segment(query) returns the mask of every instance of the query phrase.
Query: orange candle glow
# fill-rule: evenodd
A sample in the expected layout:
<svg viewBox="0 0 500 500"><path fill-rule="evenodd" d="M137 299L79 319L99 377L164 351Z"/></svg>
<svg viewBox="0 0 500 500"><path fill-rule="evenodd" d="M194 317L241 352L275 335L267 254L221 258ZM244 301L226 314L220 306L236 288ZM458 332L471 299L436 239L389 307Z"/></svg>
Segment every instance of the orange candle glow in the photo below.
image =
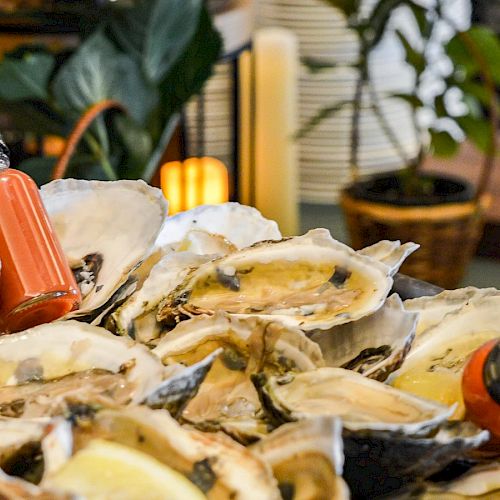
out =
<svg viewBox="0 0 500 500"><path fill-rule="evenodd" d="M177 161L164 164L161 168L161 185L164 196L169 202L169 213L173 214L190 209L199 205L224 203L228 201L228 172L224 164L216 158L208 157L201 158L190 158L182 162Z"/></svg>

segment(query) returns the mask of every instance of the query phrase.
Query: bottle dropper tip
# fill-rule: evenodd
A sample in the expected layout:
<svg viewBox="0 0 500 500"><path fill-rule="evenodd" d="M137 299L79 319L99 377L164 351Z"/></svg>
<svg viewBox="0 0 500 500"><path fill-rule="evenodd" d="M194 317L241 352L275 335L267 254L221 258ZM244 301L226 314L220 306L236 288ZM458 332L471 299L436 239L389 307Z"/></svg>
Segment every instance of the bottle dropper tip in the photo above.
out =
<svg viewBox="0 0 500 500"><path fill-rule="evenodd" d="M9 150L3 139L2 135L0 133L0 170L4 169L9 168L10 164L9 154Z"/></svg>

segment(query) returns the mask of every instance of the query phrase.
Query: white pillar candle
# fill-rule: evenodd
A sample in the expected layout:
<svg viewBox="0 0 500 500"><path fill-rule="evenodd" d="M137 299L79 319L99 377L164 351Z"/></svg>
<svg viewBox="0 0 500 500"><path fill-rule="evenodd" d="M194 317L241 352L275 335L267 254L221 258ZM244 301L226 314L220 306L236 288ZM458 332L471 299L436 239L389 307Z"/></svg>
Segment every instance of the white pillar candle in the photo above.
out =
<svg viewBox="0 0 500 500"><path fill-rule="evenodd" d="M298 127L297 111L298 93L298 69L299 65L298 46L296 36L288 30L280 28L263 28L255 33L253 42L255 99L254 162L255 205L266 217L277 221L284 235L296 235L298 231L298 152L294 136Z"/></svg>

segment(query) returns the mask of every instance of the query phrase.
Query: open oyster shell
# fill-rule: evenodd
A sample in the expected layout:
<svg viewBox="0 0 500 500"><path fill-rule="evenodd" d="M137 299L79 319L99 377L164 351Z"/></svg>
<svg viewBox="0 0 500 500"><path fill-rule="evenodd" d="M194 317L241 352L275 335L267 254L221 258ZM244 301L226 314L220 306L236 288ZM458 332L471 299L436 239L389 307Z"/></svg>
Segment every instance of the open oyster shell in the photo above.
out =
<svg viewBox="0 0 500 500"><path fill-rule="evenodd" d="M352 371L340 368L324 367L312 371L280 376L268 376L260 374L254 378L263 405L278 423L322 416L337 416L342 418L344 428L353 431L367 430L409 435L424 435L436 428L449 417L454 408L449 408L395 389L382 383L365 377Z"/></svg>
<svg viewBox="0 0 500 500"><path fill-rule="evenodd" d="M373 314L357 321L334 327L330 330L313 332L309 337L320 345L327 366L340 367L356 371L368 377L383 381L395 370L399 368L410 349L415 333L418 313L406 311L400 298L395 294L388 298L383 307Z"/></svg>
<svg viewBox="0 0 500 500"><path fill-rule="evenodd" d="M463 418L465 411L461 390L461 377L467 360L471 353L489 340L500 337L500 295L486 293L480 299L470 300L461 308L448 314L438 323L422 332L418 337L400 369L391 375L391 384L399 388L447 404L459 403L454 418Z"/></svg>
<svg viewBox="0 0 500 500"><path fill-rule="evenodd" d="M418 249L420 245L412 242L408 242L402 245L399 241L382 240L368 247L358 250L359 254L370 257L383 263L389 267L392 276L397 272L406 258Z"/></svg>
<svg viewBox="0 0 500 500"><path fill-rule="evenodd" d="M416 348L420 342L419 336L425 330L440 323L445 316L452 312L456 312L468 303L483 299L484 297L500 295L500 291L494 288L487 288L481 289L473 287L467 287L454 290L446 290L436 295L432 296L405 300L404 305L408 311L417 312L419 316L416 333L417 337L414 346Z"/></svg>
<svg viewBox="0 0 500 500"><path fill-rule="evenodd" d="M86 425L77 431L76 443L78 448L83 447L91 438L100 437L129 446L151 455L161 462L184 474L204 492L209 499L258 499L280 500L279 491L269 467L255 456L251 452L221 433L204 433L180 426L165 410L153 410L143 407L130 407L121 411L107 410L97 413L91 426Z"/></svg>
<svg viewBox="0 0 500 500"><path fill-rule="evenodd" d="M127 335L143 343L148 343L160 336L161 332L161 326L156 320L156 314L158 305L165 296L173 289L180 284L192 268L200 265L210 260L210 257L198 255L190 252L167 253L151 270L141 289L137 291L121 306L111 314L112 329L121 335Z"/></svg>
<svg viewBox="0 0 500 500"><path fill-rule="evenodd" d="M112 182L65 179L51 182L41 188L41 196L68 260L76 275L83 297L83 301L79 310L69 314L68 317L84 317L106 304L116 291L126 282L130 274L149 253L165 219L167 205L160 190L150 187L142 181L118 181Z"/></svg>
<svg viewBox="0 0 500 500"><path fill-rule="evenodd" d="M239 248L244 248L259 241L270 240L280 240L282 236L276 222L264 218L257 209L231 202L218 205L203 205L168 218L156 241L156 247L162 247L183 241L189 231L195 229L200 229L210 233L221 235Z"/></svg>
<svg viewBox="0 0 500 500"><path fill-rule="evenodd" d="M250 379L252 374L262 371L269 373L283 373L291 370L298 371L311 370L323 365L323 358L319 347L305 336L301 330L288 328L279 323L266 321L255 318L240 319L220 313L210 317L201 316L181 323L161 340L160 344L152 351L166 363L182 363L190 366L217 349L224 350L212 367L195 398L188 405L182 415L183 419L204 429L222 429L242 442L252 441L267 432L267 425L262 419L260 402L256 391Z"/></svg>
<svg viewBox="0 0 500 500"><path fill-rule="evenodd" d="M417 497L422 500L449 500L478 499L491 500L500 498L500 463L499 461L482 465L478 465L456 479L447 483L429 485L425 493Z"/></svg>
<svg viewBox="0 0 500 500"><path fill-rule="evenodd" d="M16 477L9 476L0 469L0 498L7 500L79 500L73 496L73 495L37 486L29 482Z"/></svg>
<svg viewBox="0 0 500 500"><path fill-rule="evenodd" d="M477 448L488 440L489 434L469 422L448 422L441 426L435 435L424 437L401 436L374 431L343 431L345 460L344 476L355 498L374 498L381 495L387 495L412 483L418 482L438 472L454 460L462 458L471 450Z"/></svg>
<svg viewBox="0 0 500 500"><path fill-rule="evenodd" d="M334 500L346 500L350 497L348 489L342 478L343 462L342 424L340 419L324 417L285 424L255 444L250 448L254 453L271 466L284 498L291 498L295 500L322 499L328 491L328 498Z"/></svg>
<svg viewBox="0 0 500 500"><path fill-rule="evenodd" d="M355 320L374 312L382 306L392 285L390 268L373 259L358 254L345 245L333 239L327 230L317 228L304 235L276 242L265 242L202 265L188 274L187 278L159 305L158 320L171 324L190 317L219 310L242 316L254 315L269 320L277 320L289 326L298 327L305 331L328 328Z"/></svg>
<svg viewBox="0 0 500 500"><path fill-rule="evenodd" d="M39 326L25 331L0 338L0 413L10 416L43 416L59 412L69 397L76 404L92 402L112 403L116 398L116 404L139 403L159 385L165 375L165 369L156 357L146 348L128 339L115 336L103 329L75 321L63 321Z"/></svg>

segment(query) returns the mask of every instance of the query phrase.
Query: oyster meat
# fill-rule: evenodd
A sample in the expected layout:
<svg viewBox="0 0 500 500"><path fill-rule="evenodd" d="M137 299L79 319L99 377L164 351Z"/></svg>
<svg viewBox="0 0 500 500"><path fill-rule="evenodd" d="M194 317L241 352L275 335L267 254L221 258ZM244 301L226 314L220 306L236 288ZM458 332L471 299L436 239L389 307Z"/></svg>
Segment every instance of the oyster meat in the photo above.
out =
<svg viewBox="0 0 500 500"><path fill-rule="evenodd" d="M75 321L61 321L36 327L25 331L0 338L0 409L3 414L14 416L35 416L59 413L68 401L72 400L77 404L108 401L116 397L115 403L139 403L160 384L165 375L165 368L148 349L125 338L117 337L103 329Z"/></svg>
<svg viewBox="0 0 500 500"><path fill-rule="evenodd" d="M378 310L384 303L392 284L389 267L373 259L358 254L348 247L332 238L327 230L315 229L302 236L283 240L279 242L264 242L207 263L190 272L184 281L163 300L159 307L158 320L170 324L204 313L211 314L218 310L242 316L254 315L269 320L277 320L288 326L298 327L305 331L328 328L359 319Z"/></svg>
<svg viewBox="0 0 500 500"><path fill-rule="evenodd" d="M342 478L343 465L344 461L342 435L342 424L340 419L329 417L322 417L314 419L285 424L255 444L250 448L254 453L271 466L284 498L292 498L296 500L319 499L325 498L328 491L328 498L332 500L348 500L350 496L348 488Z"/></svg>
<svg viewBox="0 0 500 500"><path fill-rule="evenodd" d="M51 182L40 189L43 201L65 253L73 269L83 295L83 301L79 310L71 313L67 317L88 317L94 319L91 313L106 305L118 289L125 284L130 274L148 255L165 220L167 205L160 190L150 187L142 181L118 181L112 182L65 179Z"/></svg>
<svg viewBox="0 0 500 500"><path fill-rule="evenodd" d="M415 332L418 317L418 313L406 311L400 298L395 294L388 298L383 307L373 314L357 321L334 327L332 330L312 332L309 337L320 345L327 366L340 367L356 371L368 377L383 381L395 370L399 368L411 347Z"/></svg>
<svg viewBox="0 0 500 500"><path fill-rule="evenodd" d="M149 343L160 336L162 327L156 320L157 307L163 298L172 290L179 285L189 272L191 268L196 267L210 260L210 257L202 256L190 252L168 253L152 268L141 289L137 291L121 306L111 314L112 329L121 335L127 335L143 343Z"/></svg>
<svg viewBox="0 0 500 500"><path fill-rule="evenodd" d="M437 404L398 390L349 370L340 368L324 367L312 371L280 376L267 376L261 373L254 380L264 406L277 423L312 418L319 416L337 416L341 418L345 429L353 431L368 430L410 435L424 435L436 428L448 418L454 409Z"/></svg>
<svg viewBox="0 0 500 500"><path fill-rule="evenodd" d="M479 300L471 300L459 309L448 314L438 323L422 332L418 337L400 369L392 374L390 379L393 386L448 405L459 403L453 418L464 418L465 410L461 389L461 379L464 367L470 354L489 340L500 337L500 295L486 293Z"/></svg>
<svg viewBox="0 0 500 500"><path fill-rule="evenodd" d="M261 408L258 396L250 379L251 375L263 370L267 373L282 373L292 370L296 371L311 370L323 365L323 359L319 347L305 336L300 330L288 328L278 323L261 320L257 318L240 319L220 313L210 317L201 316L181 323L161 340L160 344L153 351L165 364L176 363L191 365L217 349L221 349L222 353L213 365L195 398L189 403L183 413L183 419L205 429L223 429L241 441L253 440L266 432L267 428L261 417Z"/></svg>

